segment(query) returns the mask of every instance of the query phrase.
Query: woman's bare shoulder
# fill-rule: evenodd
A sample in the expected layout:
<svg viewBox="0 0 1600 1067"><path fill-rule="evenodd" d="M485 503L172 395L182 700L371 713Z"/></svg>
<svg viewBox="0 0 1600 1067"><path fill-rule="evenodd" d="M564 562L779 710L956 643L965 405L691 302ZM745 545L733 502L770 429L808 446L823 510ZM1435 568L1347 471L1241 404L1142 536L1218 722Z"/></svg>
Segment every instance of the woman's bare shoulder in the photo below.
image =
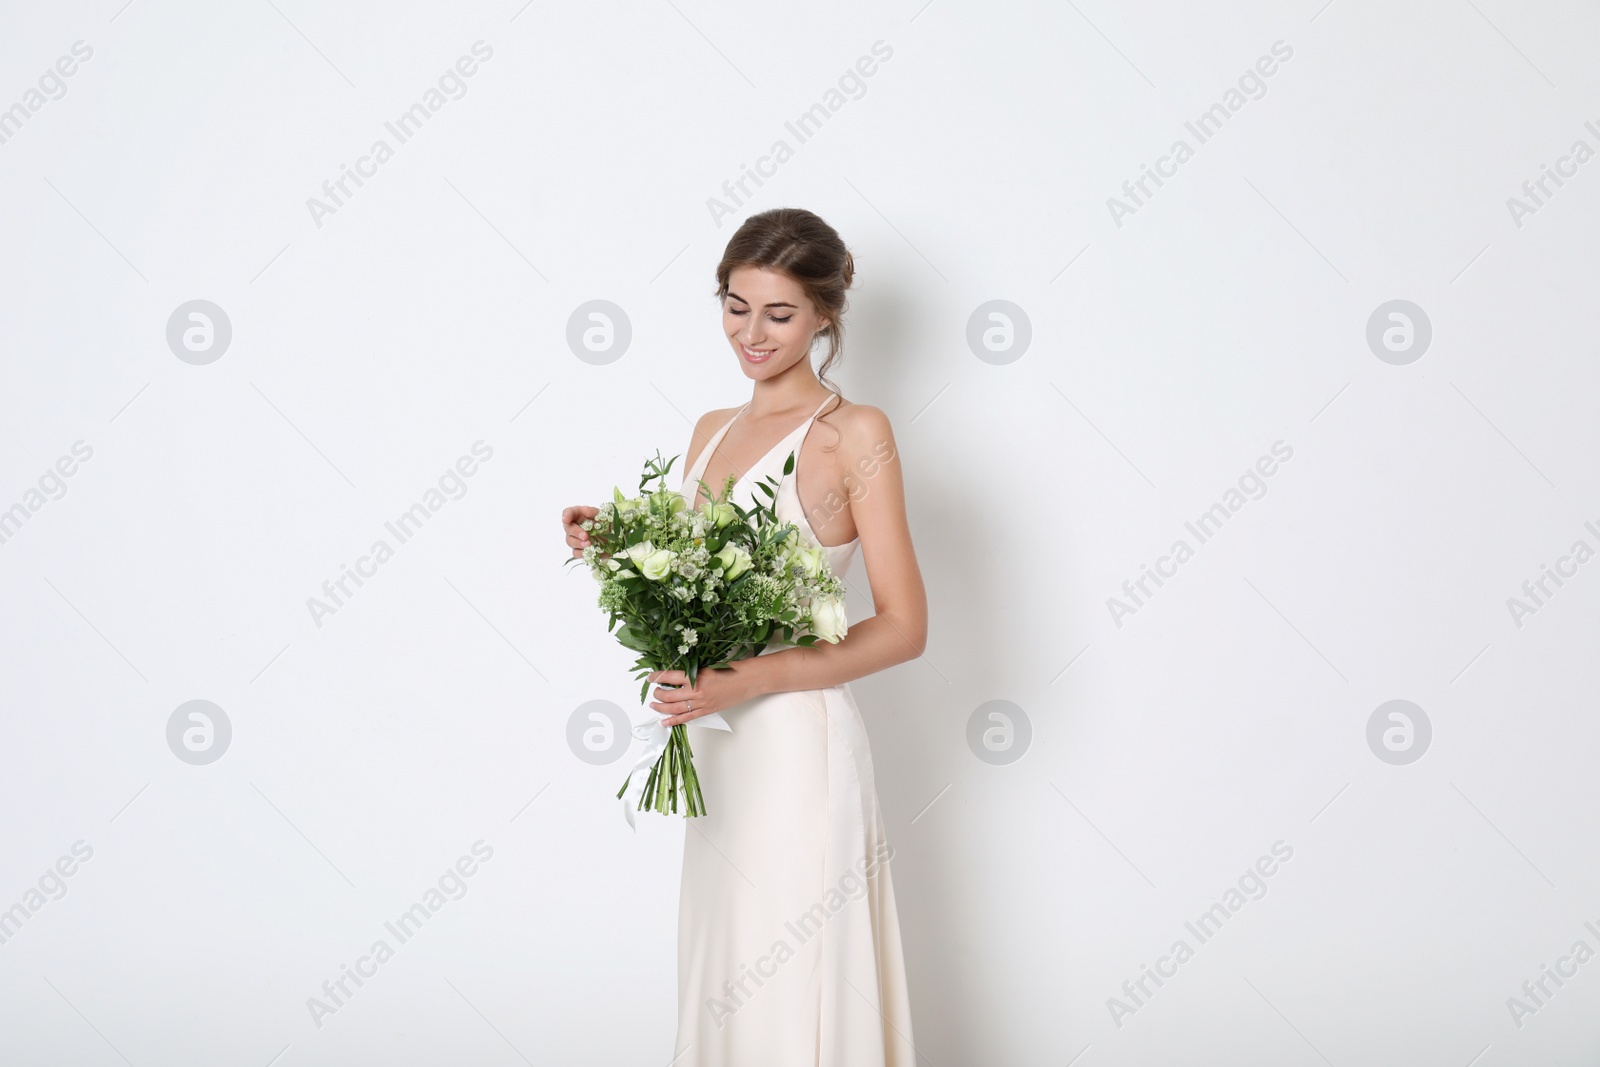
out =
<svg viewBox="0 0 1600 1067"><path fill-rule="evenodd" d="M700 417L693 430L688 454L688 459L683 469L687 473L698 461L701 451L721 427L728 422L739 409L735 407L710 410Z"/></svg>
<svg viewBox="0 0 1600 1067"><path fill-rule="evenodd" d="M841 403L832 406L818 419L833 428L836 433L835 444L825 450L832 455L832 465L843 476L853 469L862 470L873 464L881 464L894 456L896 447L889 417L883 410L873 405L850 402L841 397Z"/></svg>
<svg viewBox="0 0 1600 1067"><path fill-rule="evenodd" d="M700 417L696 425L696 432L708 428L712 434L739 410L738 406L709 410Z"/></svg>
<svg viewBox="0 0 1600 1067"><path fill-rule="evenodd" d="M740 410L738 406L718 409L712 409L701 416L695 425L692 443L697 449L707 441Z"/></svg>
<svg viewBox="0 0 1600 1067"><path fill-rule="evenodd" d="M847 402L837 410L837 422L845 442L852 447L851 451L862 452L871 451L874 445L893 439L892 428L888 414L874 405Z"/></svg>

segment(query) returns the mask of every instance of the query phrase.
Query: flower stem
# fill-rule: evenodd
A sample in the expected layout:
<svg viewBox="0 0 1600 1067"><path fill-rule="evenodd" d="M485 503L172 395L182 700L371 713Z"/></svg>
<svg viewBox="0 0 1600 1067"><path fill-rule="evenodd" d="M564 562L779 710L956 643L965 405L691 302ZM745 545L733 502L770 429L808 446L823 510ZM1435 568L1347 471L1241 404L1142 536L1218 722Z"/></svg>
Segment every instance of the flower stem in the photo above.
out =
<svg viewBox="0 0 1600 1067"><path fill-rule="evenodd" d="M640 802L639 810L666 814L679 812L679 800L681 795L685 817L696 817L706 814L705 802L692 760L693 756L685 726L680 724L671 728L667 746L650 769ZM618 797L627 790L625 781Z"/></svg>

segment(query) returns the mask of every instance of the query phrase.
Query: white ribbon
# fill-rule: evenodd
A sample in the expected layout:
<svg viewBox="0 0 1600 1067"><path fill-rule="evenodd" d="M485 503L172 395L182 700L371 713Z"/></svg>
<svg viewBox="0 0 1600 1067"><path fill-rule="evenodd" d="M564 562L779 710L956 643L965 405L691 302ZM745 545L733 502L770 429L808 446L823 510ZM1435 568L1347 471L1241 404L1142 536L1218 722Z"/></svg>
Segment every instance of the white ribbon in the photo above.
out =
<svg viewBox="0 0 1600 1067"><path fill-rule="evenodd" d="M671 729L661 724L661 716L633 726L632 736L645 742L645 750L627 777L628 787L622 798L623 810L630 828L636 829L634 814L638 809L651 768L665 751L670 738ZM702 726L731 732L731 725L718 713L714 712L688 721L685 726Z"/></svg>

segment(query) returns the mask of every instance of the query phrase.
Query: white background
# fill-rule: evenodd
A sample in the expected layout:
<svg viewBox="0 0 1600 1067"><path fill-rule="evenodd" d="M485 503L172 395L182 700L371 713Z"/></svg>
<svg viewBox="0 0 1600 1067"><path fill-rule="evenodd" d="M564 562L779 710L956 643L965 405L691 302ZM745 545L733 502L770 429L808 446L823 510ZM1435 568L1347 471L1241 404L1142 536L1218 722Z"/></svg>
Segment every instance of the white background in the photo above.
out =
<svg viewBox="0 0 1600 1067"><path fill-rule="evenodd" d="M0 948L0 1060L8 1064L666 1064L672 1057L680 822L652 816L630 833L613 797L626 763L584 764L566 743L574 709L604 699L642 719L626 655L604 632L591 577L563 565L559 508L597 500L655 450L681 454L699 413L749 397L719 325L712 270L739 219L770 206L806 206L840 230L859 267L837 382L893 419L933 624L926 656L852 684L871 735L907 955L920 1065L1557 1065L1600 1054L1600 960L1517 1020L1507 1002L1600 925L1595 644L1600 562L1589 561L1519 624L1506 603L1581 539L1600 550L1595 286L1600 160L1586 163L1519 225L1506 202L1600 125L1596 11L1576 2L1070 4L352 3L115 1L0 9L0 109L16 105L78 40L94 54L0 146L0 506L26 513L1 546L0 909L18 905L77 840L94 851ZM428 923L320 1026L307 1004L481 838L494 853ZM320 226L307 205L480 39L493 57ZM307 605L480 440L494 452L426 525L319 626ZM168 718L195 698L223 708L233 735L220 760L192 766L168 748ZM1367 745L1368 718L1395 698L1423 708L1433 733L1422 759L1394 766ZM212 363L180 361L165 338L169 316L196 298L225 311L233 340ZM992 766L967 746L968 719L992 699L1020 707L1033 733L1019 760ZM1367 320L1392 299L1422 308L1433 342L1409 363L1377 358ZM591 299L621 307L632 342L596 364L567 345L568 318ZM1185 930L1279 840L1294 853L1205 945ZM989 300L1011 300L1031 324L1031 344L982 360L967 342L968 319ZM1206 144L1185 129L1280 40L1293 54ZM1293 453L1204 545L1185 530L1281 440ZM893 52L804 145L783 124L818 103L878 40ZM1106 202L1182 137L1195 155L1118 226ZM719 222L707 204L782 137L795 154ZM1196 552L1130 616L1107 604L1182 537ZM1108 1003L1182 937L1195 954L1129 1016ZM28 495L78 440L92 449L58 497ZM851 575L852 619L872 611L861 565Z"/></svg>

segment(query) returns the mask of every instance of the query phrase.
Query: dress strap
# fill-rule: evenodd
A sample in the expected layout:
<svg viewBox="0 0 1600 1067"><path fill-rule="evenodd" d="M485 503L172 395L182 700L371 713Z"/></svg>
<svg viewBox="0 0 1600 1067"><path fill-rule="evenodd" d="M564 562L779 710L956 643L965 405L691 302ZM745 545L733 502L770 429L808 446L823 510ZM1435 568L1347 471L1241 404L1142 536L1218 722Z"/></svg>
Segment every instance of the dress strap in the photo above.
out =
<svg viewBox="0 0 1600 1067"><path fill-rule="evenodd" d="M735 484L740 484L757 473L775 455L780 453L784 446L795 440L803 442L812 424L835 394L830 392L810 417L771 447ZM738 417L750 406L748 401L735 414L711 439L697 458L690 474L686 475L686 484L694 484L698 492L697 480L702 479L710 457ZM798 469L798 454L795 461Z"/></svg>
<svg viewBox="0 0 1600 1067"><path fill-rule="evenodd" d="M693 483L702 478L710 457L739 415L750 405L747 401L713 436L696 459L695 463L690 473L685 476L686 482Z"/></svg>
<svg viewBox="0 0 1600 1067"><path fill-rule="evenodd" d="M764 466L768 461L776 457L786 460L791 451L795 457L795 468L791 475L798 471L799 453L813 423L835 394L830 393L808 418L772 447L767 454L757 461L756 467L752 467L752 473L758 467ZM798 441L789 451L785 451L785 446ZM781 477L781 463L778 467L778 477Z"/></svg>
<svg viewBox="0 0 1600 1067"><path fill-rule="evenodd" d="M798 471L800 452L812 424L821 413L823 409L836 394L830 393L812 414L795 432L798 436L799 444L795 449L795 466L792 476L797 475Z"/></svg>

